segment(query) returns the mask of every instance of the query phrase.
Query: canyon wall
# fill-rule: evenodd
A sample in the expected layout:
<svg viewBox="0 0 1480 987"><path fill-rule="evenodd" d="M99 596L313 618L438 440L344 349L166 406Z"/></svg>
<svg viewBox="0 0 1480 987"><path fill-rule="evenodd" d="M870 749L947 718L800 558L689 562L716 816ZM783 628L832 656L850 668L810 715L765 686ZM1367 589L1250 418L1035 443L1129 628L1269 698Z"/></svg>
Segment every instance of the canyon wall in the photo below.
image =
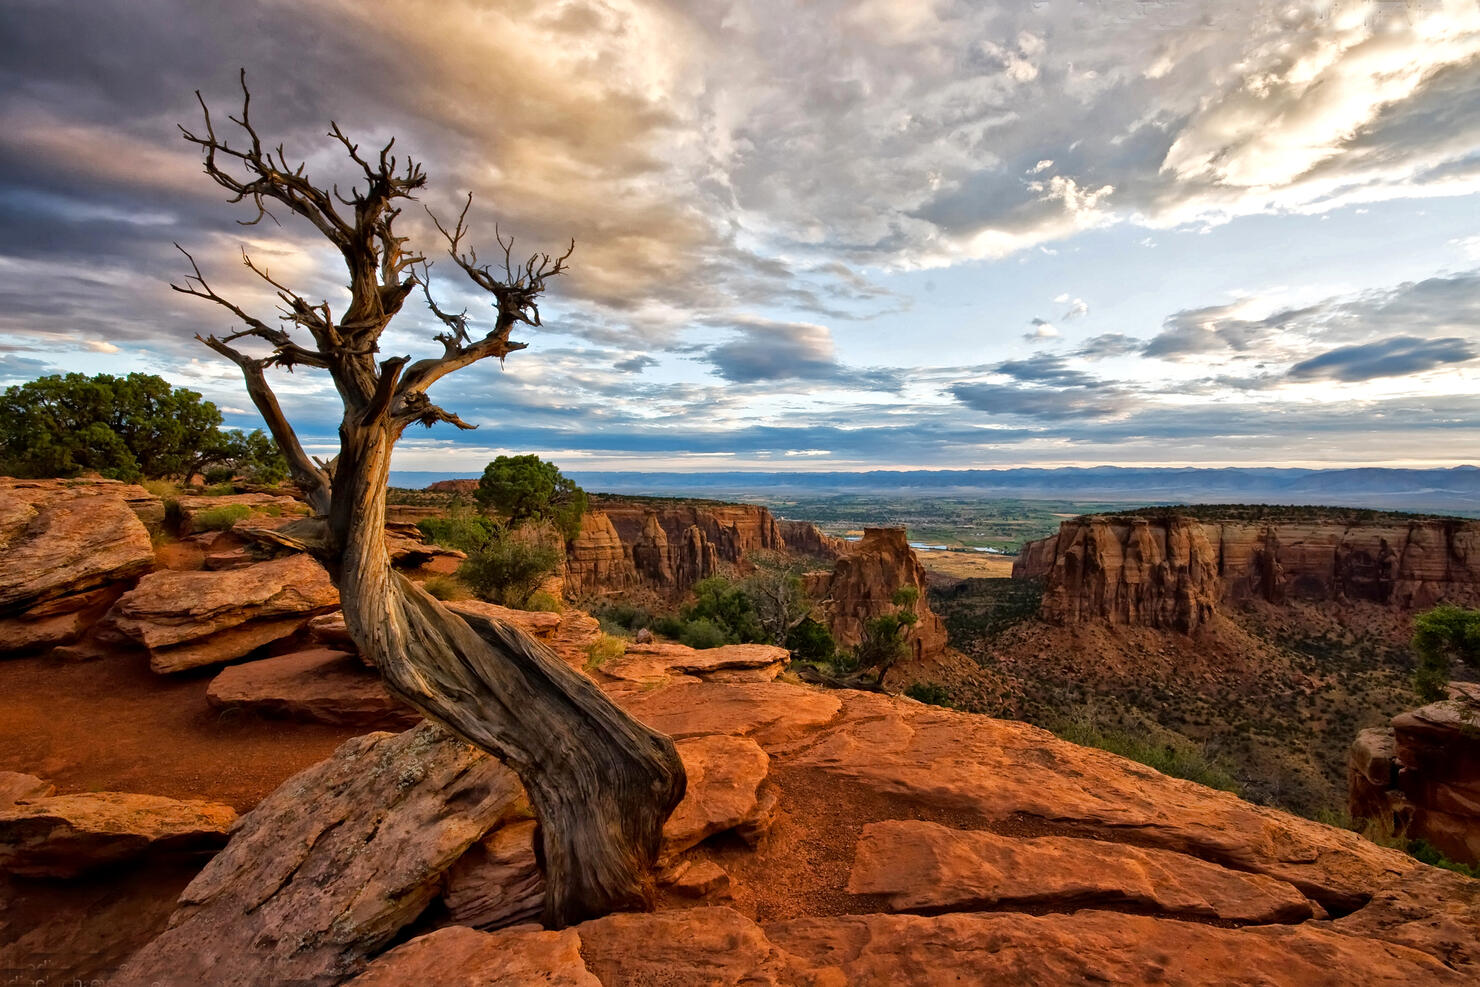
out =
<svg viewBox="0 0 1480 987"><path fill-rule="evenodd" d="M1064 521L1057 535L1025 545L1014 567L1013 577L1045 579L1043 618L1059 624L1096 619L1193 632L1225 602L1360 599L1416 610L1443 601L1465 604L1480 601L1480 522L1442 519L1363 523L1339 521L1203 521L1170 513L1156 516L1088 516Z"/></svg>
<svg viewBox="0 0 1480 987"><path fill-rule="evenodd" d="M581 532L568 548L565 575L566 594L576 597L619 592L642 586L670 596L686 592L693 584L760 552L782 552L836 558L843 543L827 536L805 522L777 522L767 508L755 505L670 503L635 500L602 499L593 504L593 510L583 517Z"/></svg>

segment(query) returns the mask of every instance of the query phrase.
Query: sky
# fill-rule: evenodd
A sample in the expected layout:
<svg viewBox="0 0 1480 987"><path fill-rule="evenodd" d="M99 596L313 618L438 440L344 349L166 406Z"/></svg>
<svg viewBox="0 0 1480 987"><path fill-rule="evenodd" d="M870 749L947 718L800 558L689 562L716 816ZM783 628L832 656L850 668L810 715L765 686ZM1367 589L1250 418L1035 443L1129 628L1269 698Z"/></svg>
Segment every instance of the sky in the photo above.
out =
<svg viewBox="0 0 1480 987"><path fill-rule="evenodd" d="M336 251L292 215L243 227L255 210L226 202L176 125L199 126L196 88L220 118L241 108L237 72L246 68L256 126L322 185L354 179L326 132L331 119L368 148L389 140L424 163L431 182L397 224L433 258L441 250L428 214L453 216L470 190L472 237L486 257L497 232L516 237L516 254L575 247L569 272L550 282L541 328L515 334L530 348L444 378L431 397L480 428L408 431L395 456L396 469L476 473L495 454L535 452L570 470L831 470L1088 465L1449 465L1472 461L1480 431L1480 3L1470 0L1275 3L1262 0L810 0L556 0L536 5L467 0L237 2L6 0L0 21L0 385L58 372L157 373L216 402L233 428L260 426L236 370L193 338L233 330L227 312L168 290L186 271L174 242L190 249L218 291L270 321L274 301L241 265L242 249L301 294L342 309L344 273ZM325 377L303 368L272 381L311 453L335 452L339 400ZM413 298L381 341L384 354L433 355L440 324ZM491 324L491 307L445 259L431 268L431 289L443 309L467 306L472 326Z"/></svg>

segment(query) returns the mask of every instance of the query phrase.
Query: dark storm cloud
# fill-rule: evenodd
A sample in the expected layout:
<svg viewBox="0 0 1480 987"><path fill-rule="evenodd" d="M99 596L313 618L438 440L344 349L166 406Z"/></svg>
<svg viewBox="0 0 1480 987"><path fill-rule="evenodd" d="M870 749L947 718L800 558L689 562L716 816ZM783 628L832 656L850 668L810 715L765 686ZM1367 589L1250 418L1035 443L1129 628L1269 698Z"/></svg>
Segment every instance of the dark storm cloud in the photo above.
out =
<svg viewBox="0 0 1480 987"><path fill-rule="evenodd" d="M1296 364L1287 372L1291 379L1310 379L1323 378L1352 382L1420 373L1445 365L1471 362L1479 357L1471 342L1455 337L1428 339L1411 336L1398 336L1370 343L1337 348Z"/></svg>

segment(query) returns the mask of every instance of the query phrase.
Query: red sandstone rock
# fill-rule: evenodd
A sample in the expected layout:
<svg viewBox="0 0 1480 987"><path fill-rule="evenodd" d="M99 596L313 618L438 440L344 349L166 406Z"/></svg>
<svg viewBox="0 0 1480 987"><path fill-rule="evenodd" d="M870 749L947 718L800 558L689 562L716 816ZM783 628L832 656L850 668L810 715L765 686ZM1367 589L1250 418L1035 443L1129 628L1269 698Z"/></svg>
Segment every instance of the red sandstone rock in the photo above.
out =
<svg viewBox="0 0 1480 987"><path fill-rule="evenodd" d="M354 987L407 987L411 985L442 985L465 984L483 987L603 987L602 982L589 972L580 953L581 940L575 930L553 931L513 929L490 933L454 926L417 938L385 954L358 977L348 983Z"/></svg>
<svg viewBox="0 0 1480 987"><path fill-rule="evenodd" d="M675 676L692 676L709 679L768 681L775 679L789 661L789 652L782 648L758 644L721 646L717 648L695 650L682 645L650 642L645 644L629 643L622 658L607 663L600 668L600 675L635 682L660 682Z"/></svg>
<svg viewBox="0 0 1480 987"><path fill-rule="evenodd" d="M800 975L795 959L769 941L759 926L727 906L641 914L615 914L576 926L586 967L604 987L651 985L670 985L688 987L759 987L813 983ZM643 943L643 949L633 949L635 943Z"/></svg>
<svg viewBox="0 0 1480 987"><path fill-rule="evenodd" d="M1173 514L1163 518L1127 517L1084 517L1063 521L1058 535L1024 545L1014 568L1014 577L1046 579L1043 615L1062 624L1094 619L1192 631L1207 619L1219 602L1258 599L1279 603L1289 599L1361 599L1419 609L1443 600L1459 603L1480 602L1480 522L1421 520L1403 523L1197 521Z"/></svg>
<svg viewBox="0 0 1480 987"><path fill-rule="evenodd" d="M32 775L7 771L0 771L0 808L8 807L18 802L28 801L49 796L55 793L55 786L48 783Z"/></svg>
<svg viewBox="0 0 1480 987"><path fill-rule="evenodd" d="M538 920L544 905L545 887L543 875L536 861L535 843L539 827L533 819L510 822L495 829L476 844L448 871L442 900L451 922L476 928L493 929Z"/></svg>
<svg viewBox="0 0 1480 987"><path fill-rule="evenodd" d="M1178 853L1073 837L1012 838L981 831L960 831L931 822L898 820L867 824L858 846L847 890L854 894L884 894L890 911L968 911L1041 908L1067 912L1080 908L1143 908L1171 916L1264 924L1301 922L1315 916L1310 902L1291 885L1261 875L1240 873Z"/></svg>
<svg viewBox="0 0 1480 987"><path fill-rule="evenodd" d="M443 604L449 609L459 613L466 613L513 625L536 639L548 643L553 640L562 623L562 615L548 612L516 610L498 605L475 600L462 600Z"/></svg>
<svg viewBox="0 0 1480 987"><path fill-rule="evenodd" d="M154 566L154 553L147 530L128 499L130 491L141 489L108 482L20 481L0 477L0 550L6 562L0 574L0 653L37 650L77 640L105 609L122 586Z"/></svg>
<svg viewBox="0 0 1480 987"><path fill-rule="evenodd" d="M617 531L605 513L594 511L583 515L579 533L567 549L564 576L566 591L576 598L626 590L638 584L638 576L632 560L631 548L624 545Z"/></svg>
<svg viewBox="0 0 1480 987"><path fill-rule="evenodd" d="M119 599L106 619L118 632L149 649L151 667L163 673L234 660L267 643L295 633L311 617L337 606L338 595L321 565L304 555L294 555L243 568L218 572L155 572L141 579L137 587Z"/></svg>
<svg viewBox="0 0 1480 987"><path fill-rule="evenodd" d="M207 688L207 701L215 709L248 711L260 715L291 720L353 726L371 729L405 729L421 722L421 714L388 695L377 674L364 666L354 654L324 649L316 649L272 657L229 667L220 672Z"/></svg>
<svg viewBox="0 0 1480 987"><path fill-rule="evenodd" d="M1187 518L1177 517L1155 524L1144 518L1110 518L1092 517L1063 522L1056 546L1052 568L1048 574L1041 611L1044 618L1055 623L1072 623L1092 619L1193 633L1212 617L1221 592L1218 570L1218 554L1208 540L1201 525Z"/></svg>
<svg viewBox="0 0 1480 987"><path fill-rule="evenodd" d="M105 792L32 798L0 808L0 872L29 877L69 878L125 861L158 854L194 854L222 847L237 814L230 806L202 801L183 801L150 795Z"/></svg>
<svg viewBox="0 0 1480 987"><path fill-rule="evenodd" d="M731 881L728 873L711 860L683 861L662 879L664 887L675 893L688 898L705 898L722 896L730 889Z"/></svg>
<svg viewBox="0 0 1480 987"><path fill-rule="evenodd" d="M1480 863L1480 700L1457 682L1451 689L1451 698L1394 716L1390 728L1362 730L1349 752L1348 807L1354 818L1371 818L1412 838L1426 840L1452 859L1465 863Z"/></svg>
<svg viewBox="0 0 1480 987"><path fill-rule="evenodd" d="M928 585L925 570L907 543L905 530L898 528L868 528L859 542L852 544L830 574L810 573L806 588L809 596L820 601L819 609L839 645L851 648L861 642L867 620L898 610L892 599L898 590L907 588L915 590L917 595L912 608L918 620L904 634L915 661L927 660L945 651L947 640L944 625L928 606Z"/></svg>
<svg viewBox="0 0 1480 987"><path fill-rule="evenodd" d="M741 828L752 834L762 832L769 824L774 805L761 797L760 790L768 775L770 759L757 743L749 738L715 735L682 740L676 745L687 776L686 796L666 822L663 832L663 855L674 856L721 832Z"/></svg>
<svg viewBox="0 0 1480 987"><path fill-rule="evenodd" d="M798 739L833 720L843 704L836 694L781 682L755 683L686 682L656 690L615 691L612 697L646 724L677 739L718 734L752 737L764 748Z"/></svg>
<svg viewBox="0 0 1480 987"><path fill-rule="evenodd" d="M176 499L177 509L176 533L182 537L190 535L197 531L201 515L230 507L245 508L262 518L306 516L309 512L307 505L294 497L261 493L244 493L215 496L183 496Z"/></svg>
<svg viewBox="0 0 1480 987"><path fill-rule="evenodd" d="M1308 924L1231 928L1085 909L1070 915L948 914L937 916L873 915L803 918L766 925L767 940L793 957L794 983L856 984L888 984L903 987L933 987L942 983L1231 985L1253 983L1281 985L1464 983L1470 979L1431 956L1404 946L1346 935Z"/></svg>
<svg viewBox="0 0 1480 987"><path fill-rule="evenodd" d="M443 874L522 799L522 788L510 770L429 723L401 734L372 734L345 742L330 759L288 780L242 819L229 842L183 893L169 929L134 955L118 974L119 983L254 985L269 983L333 983L356 974L440 893Z"/></svg>
<svg viewBox="0 0 1480 987"><path fill-rule="evenodd" d="M1232 795L1173 778L1102 751L1069 744L1038 728L860 693L847 693L844 713L834 724L789 744L770 746L770 753L790 766L817 768L864 791L888 794L923 811L967 813L984 825L1015 820L1042 820L1066 835L1112 838L1132 832L1139 845L1187 854L1237 870L1266 875L1288 883L1332 911L1346 911L1364 904L1372 889L1421 865L1403 854L1377 846L1352 833L1244 802Z"/></svg>

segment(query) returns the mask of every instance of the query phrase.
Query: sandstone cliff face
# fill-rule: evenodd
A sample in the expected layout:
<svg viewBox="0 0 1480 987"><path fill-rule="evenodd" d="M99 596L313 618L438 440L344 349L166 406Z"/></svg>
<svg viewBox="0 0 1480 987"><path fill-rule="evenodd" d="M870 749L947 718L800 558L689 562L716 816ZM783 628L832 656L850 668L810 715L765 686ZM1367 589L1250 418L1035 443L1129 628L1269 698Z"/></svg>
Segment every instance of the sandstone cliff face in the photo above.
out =
<svg viewBox="0 0 1480 987"><path fill-rule="evenodd" d="M720 571L724 567L742 563L752 552L791 551L836 558L839 543L805 522L777 522L766 507L747 505L663 505L616 501L603 503L583 517L581 531L567 549L565 580L567 592L574 597L619 592L643 585L669 596L684 593L695 583Z"/></svg>
<svg viewBox="0 0 1480 987"><path fill-rule="evenodd" d="M1094 618L1191 632L1207 620L1220 602L1258 599L1267 601L1357 599L1422 609L1442 600L1469 604L1480 599L1480 522L1417 519L1405 525L1336 523L1204 522L1170 514L1165 518L1087 517L1064 521L1058 535L1025 545L1014 567L1014 578L1045 578L1044 618L1065 624Z"/></svg>
<svg viewBox="0 0 1480 987"><path fill-rule="evenodd" d="M1410 838L1425 840L1456 861L1480 864L1480 685L1451 683L1451 698L1394 716L1388 727L1362 730L1350 751L1348 765L1348 805L1353 818L1372 818Z"/></svg>
<svg viewBox="0 0 1480 987"><path fill-rule="evenodd" d="M1219 590L1216 552L1199 525L1185 518L1154 525L1143 519L1092 519L1072 527L1067 521L1061 530L1043 599L1042 616L1055 623L1072 623L1100 617L1113 623L1139 625L1192 633L1212 616Z"/></svg>
<svg viewBox="0 0 1480 987"><path fill-rule="evenodd" d="M809 573L806 578L806 592L811 599L820 601L818 607L837 643L845 648L855 646L862 640L865 624L870 619L897 610L892 598L899 589L910 587L918 592L912 608L918 619L904 634L912 657L917 661L942 653L948 643L943 621L929 608L926 572L907 542L905 528L868 528L859 542L852 544L831 572Z"/></svg>

